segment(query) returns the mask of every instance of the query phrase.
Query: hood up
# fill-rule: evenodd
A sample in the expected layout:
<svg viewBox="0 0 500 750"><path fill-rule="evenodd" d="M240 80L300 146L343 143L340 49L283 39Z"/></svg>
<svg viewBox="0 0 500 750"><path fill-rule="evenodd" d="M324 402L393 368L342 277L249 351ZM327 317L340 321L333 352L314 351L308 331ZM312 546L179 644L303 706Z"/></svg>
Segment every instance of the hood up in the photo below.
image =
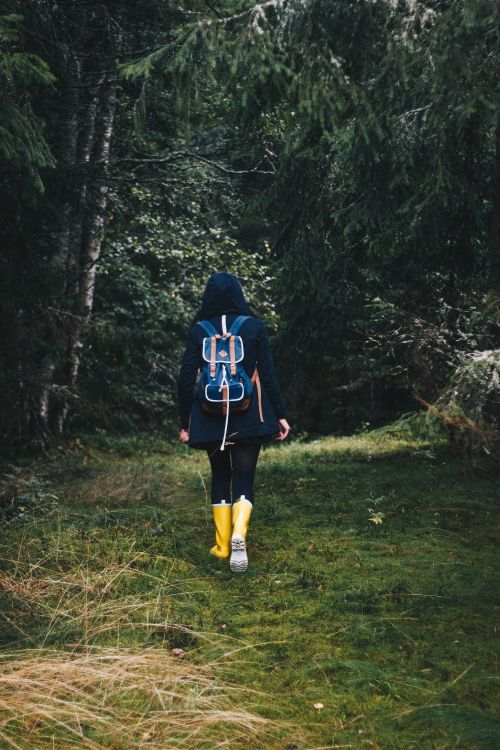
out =
<svg viewBox="0 0 500 750"><path fill-rule="evenodd" d="M219 272L211 275L208 281L202 300L201 307L197 315L196 320L205 320L218 315L227 314L247 315L252 316L253 314L245 300L242 288L236 277L229 273L225 272Z"/></svg>

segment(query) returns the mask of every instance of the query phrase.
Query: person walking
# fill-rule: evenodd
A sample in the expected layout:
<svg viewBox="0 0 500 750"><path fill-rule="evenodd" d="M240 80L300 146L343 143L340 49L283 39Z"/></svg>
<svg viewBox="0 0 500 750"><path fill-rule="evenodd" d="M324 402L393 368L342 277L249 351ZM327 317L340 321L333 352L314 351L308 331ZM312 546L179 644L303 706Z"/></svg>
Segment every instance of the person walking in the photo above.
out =
<svg viewBox="0 0 500 750"><path fill-rule="evenodd" d="M283 442L290 432L283 400L275 374L265 324L255 317L247 304L239 281L230 273L212 273L207 283L196 320L189 333L178 380L178 398L181 427L179 440L193 448L207 451L211 469L211 499L215 528L215 544L209 551L221 560L230 557L230 569L237 574L248 569L246 538L254 500L254 478L261 446L275 439Z"/></svg>

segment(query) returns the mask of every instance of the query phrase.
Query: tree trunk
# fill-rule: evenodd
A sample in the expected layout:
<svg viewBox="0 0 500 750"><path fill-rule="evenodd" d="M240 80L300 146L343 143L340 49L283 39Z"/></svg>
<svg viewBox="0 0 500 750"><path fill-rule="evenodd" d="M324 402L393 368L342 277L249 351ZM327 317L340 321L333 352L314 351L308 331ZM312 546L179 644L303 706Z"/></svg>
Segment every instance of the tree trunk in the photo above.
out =
<svg viewBox="0 0 500 750"><path fill-rule="evenodd" d="M55 297L62 297L66 289L66 280L65 269L70 252L70 241L75 190L77 145L78 133L79 84L81 80L81 62L76 56L72 56L65 66L67 84L63 94L66 105L60 128L60 163L62 163L59 189L62 199L59 214L59 224L55 233L55 254L59 265L57 282L54 287ZM37 413L38 426L47 429L51 420L51 396L57 364L55 348L51 347L41 362L39 377L40 391Z"/></svg>
<svg viewBox="0 0 500 750"><path fill-rule="evenodd" d="M69 344L68 359L64 387L71 390L75 386L80 368L84 334L92 314L96 276L104 230L109 187L107 181L107 169L109 162L117 97L116 74L106 84L101 81L88 109L88 126L82 149L83 166L89 165L92 153L99 172L94 184L85 178L81 186L79 222L75 224L73 235L73 252L68 270L73 273L79 268L78 287L73 286L71 290L76 294L75 311ZM62 432L69 408L65 398L55 414L55 426L58 432ZM89 217L84 221L83 206L86 202L90 204ZM77 249L79 257L77 266Z"/></svg>
<svg viewBox="0 0 500 750"><path fill-rule="evenodd" d="M81 178L76 204L73 208L73 218L70 231L69 246L66 268L66 295L78 295L80 283L80 272L79 263L82 243L84 216L87 195L89 176L88 172L94 143L99 98L105 77L101 75L95 85L91 89L91 94L86 104L84 114L82 118L83 126L79 135L77 157Z"/></svg>

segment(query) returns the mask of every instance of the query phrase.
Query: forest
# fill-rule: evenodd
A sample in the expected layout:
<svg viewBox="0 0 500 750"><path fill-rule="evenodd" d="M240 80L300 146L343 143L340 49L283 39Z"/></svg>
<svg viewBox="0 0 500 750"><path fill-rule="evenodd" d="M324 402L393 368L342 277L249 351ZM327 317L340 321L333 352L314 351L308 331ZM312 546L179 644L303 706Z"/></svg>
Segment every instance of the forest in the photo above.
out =
<svg viewBox="0 0 500 750"><path fill-rule="evenodd" d="M215 270L231 270L241 279L252 304L271 329L277 370L284 377L284 390L297 432L344 435L362 427L383 425L426 404L492 433L498 429L499 219L498 6L488 0L437 2L297 2L273 1L260 4L190 2L180 8L169 2L3 2L1 15L3 112L0 132L2 237L1 312L1 435L7 445L96 427L111 431L158 430L170 435L177 427L175 383L186 334L208 275Z"/></svg>
<svg viewBox="0 0 500 750"><path fill-rule="evenodd" d="M0 519L6 532L0 546L0 749L212 748L434 750L498 748L500 741L494 690L496 526L500 453L500 4L488 0L0 0ZM239 278L252 311L264 320L292 431L289 445L266 447L257 476L253 566L245 580L234 578L208 556L208 463L180 444L177 386L182 356L208 277L223 270Z"/></svg>

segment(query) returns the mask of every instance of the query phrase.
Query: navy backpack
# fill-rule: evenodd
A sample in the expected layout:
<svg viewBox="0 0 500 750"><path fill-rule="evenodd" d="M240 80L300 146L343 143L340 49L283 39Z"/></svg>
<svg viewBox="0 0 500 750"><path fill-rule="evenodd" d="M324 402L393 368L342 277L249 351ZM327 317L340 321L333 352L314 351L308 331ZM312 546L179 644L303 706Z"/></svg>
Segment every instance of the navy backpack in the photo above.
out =
<svg viewBox="0 0 500 750"><path fill-rule="evenodd" d="M202 354L204 362L198 384L198 394L202 406L207 412L226 415L225 426L220 450L224 450L230 410L234 412L246 411L250 404L254 385L256 386L259 403L259 414L262 422L261 388L257 368L250 378L242 364L244 356L244 343L238 331L249 316L237 316L228 330L226 324L226 315L222 315L222 334L218 333L214 326L208 321L198 322L206 334L202 344Z"/></svg>

